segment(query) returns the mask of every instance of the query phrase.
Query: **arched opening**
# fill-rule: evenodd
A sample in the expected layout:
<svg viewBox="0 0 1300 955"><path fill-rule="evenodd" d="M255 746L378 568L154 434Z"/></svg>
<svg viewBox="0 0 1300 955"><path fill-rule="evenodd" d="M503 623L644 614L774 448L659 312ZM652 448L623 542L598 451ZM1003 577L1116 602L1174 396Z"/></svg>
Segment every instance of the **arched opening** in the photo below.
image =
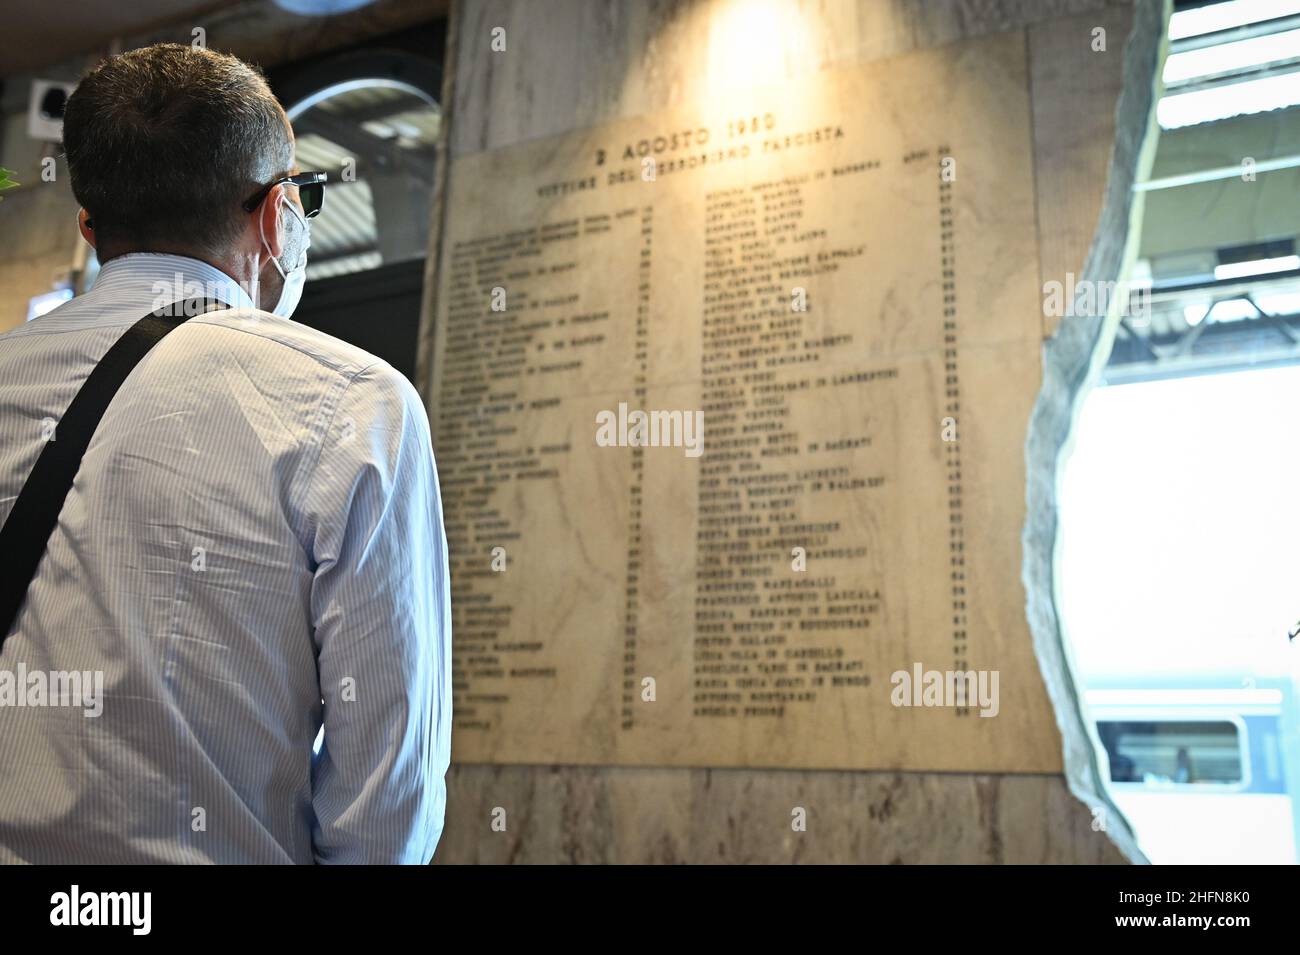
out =
<svg viewBox="0 0 1300 955"><path fill-rule="evenodd" d="M1178 4L1171 19L1153 162L1149 177L1133 186L1145 199L1128 282L1139 292L1113 319L1114 339L1100 344L1096 385L1083 396L1059 477L1058 608L1086 718L1096 733L1098 782L1129 823L1143 852L1153 863L1296 862L1300 825L1293 796L1300 794L1296 633L1300 510L1291 491L1300 462L1292 410L1300 396L1300 258L1296 254L1300 201L1300 3Z"/></svg>
<svg viewBox="0 0 1300 955"><path fill-rule="evenodd" d="M430 94L407 82L380 77L340 81L311 94L286 109L296 131L298 163L304 169L327 169L331 174L328 204L313 223L313 245L308 270L309 278L327 278L425 256L427 250L430 194L432 188L436 143L441 114Z"/></svg>
<svg viewBox="0 0 1300 955"><path fill-rule="evenodd" d="M413 378L438 141L443 118L436 95L442 79L440 63L388 41L325 58L272 77L273 85L294 127L300 168L325 170L330 176L322 212L313 219L306 288L295 319L364 348ZM441 23L416 30L405 45L437 50L428 34L441 34Z"/></svg>

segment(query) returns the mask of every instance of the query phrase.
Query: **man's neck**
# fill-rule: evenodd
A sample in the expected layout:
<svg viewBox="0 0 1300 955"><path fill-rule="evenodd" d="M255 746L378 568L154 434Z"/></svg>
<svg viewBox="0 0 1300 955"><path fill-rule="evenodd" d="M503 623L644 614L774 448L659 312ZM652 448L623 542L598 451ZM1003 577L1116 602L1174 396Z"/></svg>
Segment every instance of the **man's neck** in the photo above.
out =
<svg viewBox="0 0 1300 955"><path fill-rule="evenodd" d="M257 287L257 282L251 262L242 257L220 257L203 250L155 246L124 248L114 248L109 255L98 255L101 266L117 258L131 254L144 254L169 255L193 259L217 269L231 279L254 298L253 292Z"/></svg>

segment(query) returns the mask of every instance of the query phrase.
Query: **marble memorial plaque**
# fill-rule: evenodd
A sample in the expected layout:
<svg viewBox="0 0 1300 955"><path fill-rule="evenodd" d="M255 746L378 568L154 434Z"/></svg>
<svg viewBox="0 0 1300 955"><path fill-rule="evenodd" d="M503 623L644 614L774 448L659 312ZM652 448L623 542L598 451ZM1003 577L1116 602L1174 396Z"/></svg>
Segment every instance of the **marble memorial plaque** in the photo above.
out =
<svg viewBox="0 0 1300 955"><path fill-rule="evenodd" d="M1013 32L923 52L455 160L451 171L438 301L431 415L452 559L455 665L453 752L456 761L1059 772L1059 739L1025 622L1020 543L1025 497L1023 438L1040 379L1041 314L1024 36Z"/></svg>

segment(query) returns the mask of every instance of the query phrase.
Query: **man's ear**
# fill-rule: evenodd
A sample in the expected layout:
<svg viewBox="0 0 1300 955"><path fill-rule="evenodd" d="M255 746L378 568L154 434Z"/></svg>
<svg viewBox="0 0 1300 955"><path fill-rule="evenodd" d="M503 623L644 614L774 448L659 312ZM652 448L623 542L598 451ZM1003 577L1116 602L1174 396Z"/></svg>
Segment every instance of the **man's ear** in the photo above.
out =
<svg viewBox="0 0 1300 955"><path fill-rule="evenodd" d="M83 208L79 210L78 219L78 225L80 233L85 241L93 248L97 248L97 241L94 233L92 221L88 212Z"/></svg>
<svg viewBox="0 0 1300 955"><path fill-rule="evenodd" d="M255 212L260 220L259 242L263 235L270 251L270 256L277 259L284 253L285 239L281 225L282 218L279 213L281 204L286 201L283 185L275 185Z"/></svg>

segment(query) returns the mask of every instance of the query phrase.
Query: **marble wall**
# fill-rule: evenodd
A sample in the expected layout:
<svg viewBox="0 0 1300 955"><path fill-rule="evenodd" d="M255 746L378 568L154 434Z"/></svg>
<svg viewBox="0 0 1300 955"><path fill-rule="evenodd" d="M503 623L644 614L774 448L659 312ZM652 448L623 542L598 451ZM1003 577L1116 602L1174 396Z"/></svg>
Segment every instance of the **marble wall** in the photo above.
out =
<svg viewBox="0 0 1300 955"><path fill-rule="evenodd" d="M447 821L434 863L642 863L1123 864L1126 860L1105 832L1092 829L1092 813L1068 791L1060 776L912 773L457 765L449 772ZM794 810L805 809L806 831L793 831Z"/></svg>

